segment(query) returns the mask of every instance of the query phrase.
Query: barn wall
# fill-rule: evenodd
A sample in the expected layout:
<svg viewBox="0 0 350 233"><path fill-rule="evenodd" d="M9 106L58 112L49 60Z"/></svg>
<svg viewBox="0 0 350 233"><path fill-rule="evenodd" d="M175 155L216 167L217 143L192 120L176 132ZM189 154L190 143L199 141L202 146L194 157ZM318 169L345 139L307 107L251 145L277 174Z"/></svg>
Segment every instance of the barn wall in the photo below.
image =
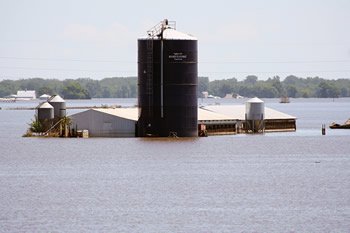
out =
<svg viewBox="0 0 350 233"><path fill-rule="evenodd" d="M77 125L78 130L82 130L87 129L89 132L89 136L94 137L135 137L135 121L119 117L119 116L112 115L97 111L93 110L89 110L84 112L76 114L71 116L72 120L72 126L74 127Z"/></svg>

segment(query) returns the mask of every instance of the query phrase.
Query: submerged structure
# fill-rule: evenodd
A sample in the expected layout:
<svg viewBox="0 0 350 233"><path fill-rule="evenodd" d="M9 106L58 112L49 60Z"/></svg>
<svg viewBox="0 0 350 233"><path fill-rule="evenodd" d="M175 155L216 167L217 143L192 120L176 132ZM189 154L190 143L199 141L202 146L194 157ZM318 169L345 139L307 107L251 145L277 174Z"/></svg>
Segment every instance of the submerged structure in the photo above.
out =
<svg viewBox="0 0 350 233"><path fill-rule="evenodd" d="M61 127L62 128L62 126L58 125L62 119L66 117L66 102L58 95L54 95L50 98L49 98L47 102L40 103L38 107L36 107L36 114L38 118L38 120L42 126L43 133L44 132L45 132L52 129L57 125ZM61 132L63 130L61 129L60 129Z"/></svg>
<svg viewBox="0 0 350 233"><path fill-rule="evenodd" d="M165 20L149 30L147 37L138 38L138 115L137 136L156 136L165 137L171 134L182 137L197 137L197 96L198 74L197 47L197 38L187 34L177 31L175 22Z"/></svg>
<svg viewBox="0 0 350 233"><path fill-rule="evenodd" d="M144 137L148 136L159 137L191 137L243 133L255 133L269 131L296 131L296 118L292 116L266 108L263 101L257 98L250 99L245 105L217 106L209 106L198 108L197 88L198 84L198 42L196 37L177 31L175 22L165 20L147 31L147 36L138 39L138 108L100 109L91 109L71 116L72 124L76 130L87 130L92 137Z"/></svg>
<svg viewBox="0 0 350 233"><path fill-rule="evenodd" d="M259 130L253 131L251 126L254 122L248 123L247 119L246 105L213 105L197 108L196 136L201 135L225 135L243 133L276 132L296 131L296 118L290 115L265 107L259 110L264 112L263 120L258 120L254 123ZM72 126L78 130L88 130L90 137L136 137L138 128L138 108L118 108L114 109L92 109L71 115ZM264 125L263 129L259 128L259 125Z"/></svg>
<svg viewBox="0 0 350 233"><path fill-rule="evenodd" d="M53 95L52 97L48 99L48 103L54 107L54 118L57 119L61 118L66 116L66 102L63 98L58 95Z"/></svg>
<svg viewBox="0 0 350 233"><path fill-rule="evenodd" d="M43 102L45 103L42 103L36 108L37 114L38 119L42 126L44 131L48 130L53 124L54 114L54 107L47 102Z"/></svg>
<svg viewBox="0 0 350 233"><path fill-rule="evenodd" d="M265 115L265 111L264 102L260 99L256 97L247 101L246 104L245 124L246 126L245 128L246 132L251 131L255 133L258 132L263 132L265 128L264 119Z"/></svg>
<svg viewBox="0 0 350 233"><path fill-rule="evenodd" d="M296 131L296 117L280 112L264 106L264 102L258 98L254 98L249 100L243 105L217 105L207 106L203 107L204 109L231 117L236 123L236 127L237 133L251 133L274 132L285 132Z"/></svg>
<svg viewBox="0 0 350 233"><path fill-rule="evenodd" d="M348 120L343 123L345 124L338 124L334 122L329 126L331 129L350 129L350 119L348 119Z"/></svg>

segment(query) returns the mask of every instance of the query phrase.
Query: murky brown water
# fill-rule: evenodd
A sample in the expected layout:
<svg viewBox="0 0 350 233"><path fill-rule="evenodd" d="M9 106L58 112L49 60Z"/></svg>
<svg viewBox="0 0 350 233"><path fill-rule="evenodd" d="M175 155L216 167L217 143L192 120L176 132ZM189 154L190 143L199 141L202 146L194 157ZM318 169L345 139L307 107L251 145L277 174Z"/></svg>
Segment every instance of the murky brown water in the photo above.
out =
<svg viewBox="0 0 350 233"><path fill-rule="evenodd" d="M323 118L310 116L312 110L301 110L300 105L290 105L291 113L300 113L299 120L300 127L296 133L279 133L260 135L242 135L222 136L193 139L142 139L138 138L118 139L58 139L24 138L20 137L33 114L31 111L0 111L0 232L7 232L350 232L350 131L327 131L327 136L321 136L321 129L315 128ZM323 109L316 114L329 118L324 107L332 108L332 103L310 104L313 109ZM350 110L339 109L336 117L340 116ZM347 101L334 109L350 106Z"/></svg>

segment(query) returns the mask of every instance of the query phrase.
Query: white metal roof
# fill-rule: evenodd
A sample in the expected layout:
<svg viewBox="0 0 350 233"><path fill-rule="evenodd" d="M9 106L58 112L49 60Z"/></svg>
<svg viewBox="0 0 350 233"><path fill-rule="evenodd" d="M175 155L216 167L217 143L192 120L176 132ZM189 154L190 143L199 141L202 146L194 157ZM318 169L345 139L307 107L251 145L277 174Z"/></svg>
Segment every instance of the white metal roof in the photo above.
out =
<svg viewBox="0 0 350 233"><path fill-rule="evenodd" d="M56 95L56 96L49 100L49 102L65 102L65 100L58 95Z"/></svg>
<svg viewBox="0 0 350 233"><path fill-rule="evenodd" d="M218 105L212 106L206 106L198 109L198 121L224 121L245 120L245 105L229 105L223 106L225 105L216 106ZM126 108L104 109L90 109L92 110L131 120L136 121L138 120L138 108ZM269 108L265 107L265 120L276 119L297 119L292 116Z"/></svg>
<svg viewBox="0 0 350 233"><path fill-rule="evenodd" d="M163 32L163 39L168 40L197 40L197 38L188 34L183 33L176 30L172 28L166 28ZM147 36L139 38L139 40L145 40L149 39L149 36ZM157 40L159 39L156 35L153 39Z"/></svg>
<svg viewBox="0 0 350 233"><path fill-rule="evenodd" d="M94 109L94 110L108 114L128 119L137 121L138 119L138 108L118 108L114 109ZM204 109L198 108L198 121L223 121L233 120L233 118L232 117L217 113L209 111Z"/></svg>
<svg viewBox="0 0 350 233"><path fill-rule="evenodd" d="M256 97L253 98L248 100L246 103L264 103L264 101Z"/></svg>
<svg viewBox="0 0 350 233"><path fill-rule="evenodd" d="M245 115L246 109L245 105L215 105L211 106L206 106L202 108L231 117L231 119L240 120L245 120ZM265 107L265 120L276 119L296 119L296 117L277 111L269 108Z"/></svg>
<svg viewBox="0 0 350 233"><path fill-rule="evenodd" d="M93 110L108 114L115 116L116 116L127 119L137 121L138 119L138 108L117 108L113 109L93 109Z"/></svg>
<svg viewBox="0 0 350 233"><path fill-rule="evenodd" d="M41 98L50 98L51 96L47 94L44 94L39 97Z"/></svg>
<svg viewBox="0 0 350 233"><path fill-rule="evenodd" d="M214 112L205 109L199 108L198 109L198 121L224 121L233 120L233 118L229 116Z"/></svg>
<svg viewBox="0 0 350 233"><path fill-rule="evenodd" d="M115 116L131 120L137 121L138 119L138 108L122 108L108 109L100 108L98 109L92 109L90 110L96 111ZM230 121L234 119L230 116L225 115L207 110L199 108L198 109L198 121Z"/></svg>
<svg viewBox="0 0 350 233"><path fill-rule="evenodd" d="M17 97L20 98L34 98L36 97L36 93L35 90L20 90L22 91L17 91Z"/></svg>
<svg viewBox="0 0 350 233"><path fill-rule="evenodd" d="M42 109L46 108L47 109L54 109L52 108L54 107L47 102L42 103L44 104L39 105L38 109L39 108Z"/></svg>

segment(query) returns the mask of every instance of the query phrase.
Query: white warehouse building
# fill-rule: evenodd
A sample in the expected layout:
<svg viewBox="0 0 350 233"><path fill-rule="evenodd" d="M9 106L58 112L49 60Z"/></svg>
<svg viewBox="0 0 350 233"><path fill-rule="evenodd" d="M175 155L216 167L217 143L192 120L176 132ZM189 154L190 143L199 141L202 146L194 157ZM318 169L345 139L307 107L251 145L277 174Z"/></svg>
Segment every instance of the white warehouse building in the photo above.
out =
<svg viewBox="0 0 350 233"><path fill-rule="evenodd" d="M76 127L79 131L85 129L89 131L89 136L96 137L135 137L135 133L138 113L137 114L138 108L117 108L115 109L92 109L79 113L70 116L72 123L72 127Z"/></svg>

